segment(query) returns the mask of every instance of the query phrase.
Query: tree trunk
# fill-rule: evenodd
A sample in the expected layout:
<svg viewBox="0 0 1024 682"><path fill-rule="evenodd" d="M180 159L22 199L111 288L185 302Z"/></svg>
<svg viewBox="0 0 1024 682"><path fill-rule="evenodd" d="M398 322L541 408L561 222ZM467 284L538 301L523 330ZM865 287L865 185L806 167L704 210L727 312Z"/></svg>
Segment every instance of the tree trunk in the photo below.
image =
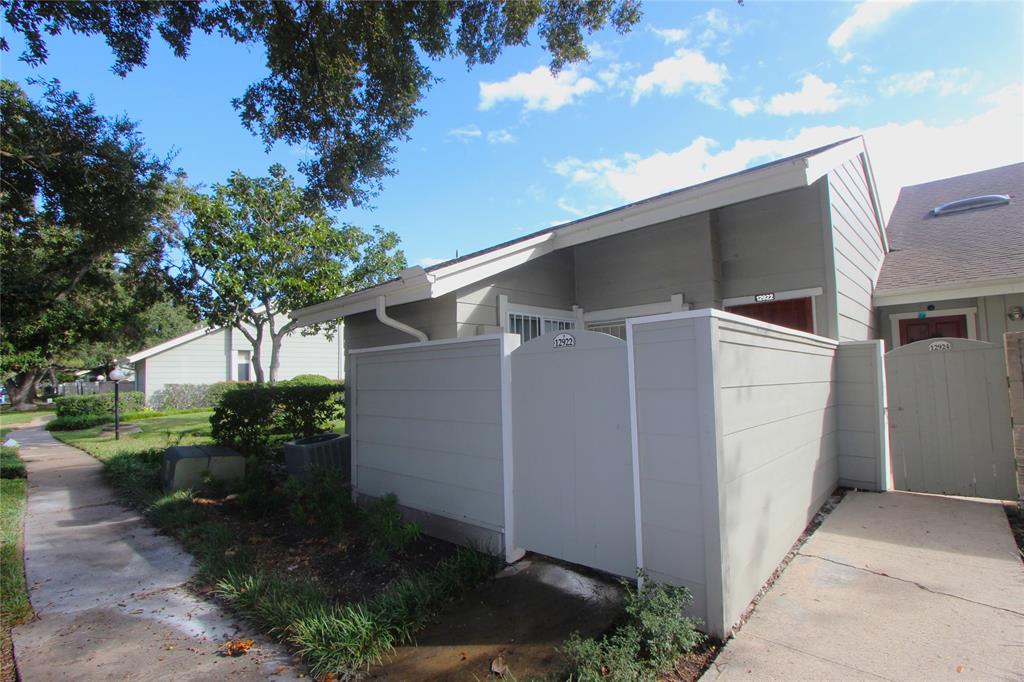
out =
<svg viewBox="0 0 1024 682"><path fill-rule="evenodd" d="M256 384L261 385L265 383L265 377L262 363L261 352L263 338L264 332L262 323L255 326L256 331L255 336L251 341L253 349L251 361L255 376Z"/></svg>
<svg viewBox="0 0 1024 682"><path fill-rule="evenodd" d="M8 394L15 409L24 411L35 409L34 402L37 396L36 387L43 373L39 370L34 370L20 373L5 382Z"/></svg>
<svg viewBox="0 0 1024 682"><path fill-rule="evenodd" d="M271 349L269 376L271 383L275 383L277 379L277 373L279 368L280 360L279 356L284 334L280 333L271 335L272 344Z"/></svg>

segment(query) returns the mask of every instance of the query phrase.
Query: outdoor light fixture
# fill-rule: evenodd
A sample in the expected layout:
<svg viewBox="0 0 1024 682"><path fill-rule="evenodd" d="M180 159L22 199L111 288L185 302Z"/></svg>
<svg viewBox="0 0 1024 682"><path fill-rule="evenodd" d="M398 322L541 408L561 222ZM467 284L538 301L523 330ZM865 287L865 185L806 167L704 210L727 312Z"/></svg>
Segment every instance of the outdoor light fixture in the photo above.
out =
<svg viewBox="0 0 1024 682"><path fill-rule="evenodd" d="M115 364L114 369L109 372L108 378L114 382L114 387L115 399L114 410L115 440L119 440L119 382L127 377L126 373Z"/></svg>
<svg viewBox="0 0 1024 682"><path fill-rule="evenodd" d="M1015 306L1010 308L1008 315L1009 319L1013 321L1019 321L1024 320L1024 307L1020 306Z"/></svg>

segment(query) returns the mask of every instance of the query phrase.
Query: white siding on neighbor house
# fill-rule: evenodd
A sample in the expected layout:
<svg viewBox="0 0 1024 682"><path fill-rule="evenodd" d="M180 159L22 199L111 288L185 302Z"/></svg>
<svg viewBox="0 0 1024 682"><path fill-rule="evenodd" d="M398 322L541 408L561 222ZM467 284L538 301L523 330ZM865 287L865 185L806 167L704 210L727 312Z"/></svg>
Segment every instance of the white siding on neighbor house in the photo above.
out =
<svg viewBox="0 0 1024 682"><path fill-rule="evenodd" d="M226 380L230 375L229 361L231 340L231 334L221 328L145 359L145 391L147 401L167 384L208 384Z"/></svg>
<svg viewBox="0 0 1024 682"><path fill-rule="evenodd" d="M723 298L745 297L761 293L820 288L827 291L827 266L823 241L824 226L821 210L821 193L824 189L817 183L810 187L788 191L724 207L716 211L721 261L721 294ZM825 295L815 297L815 314L818 324L817 333L828 336L829 307Z"/></svg>
<svg viewBox="0 0 1024 682"><path fill-rule="evenodd" d="M839 419L839 483L844 486L876 491L889 489L888 461L883 348L880 340L861 342L846 342L839 345L837 355L837 376Z"/></svg>
<svg viewBox="0 0 1024 682"><path fill-rule="evenodd" d="M344 379L342 346L343 330L338 330L332 339L328 340L325 334L303 336L299 329L285 336L282 343L279 359L279 368L276 376L277 380L286 380L301 374L316 374L325 376L331 379ZM270 339L265 337L261 350L261 357L265 373L269 379L271 348ZM240 333L233 330L234 350L251 351L253 345ZM288 322L284 320L277 324Z"/></svg>
<svg viewBox="0 0 1024 682"><path fill-rule="evenodd" d="M836 301L838 320L838 339L855 341L879 338L880 332L872 303L872 296L885 254L879 226L871 198L871 193L861 157L847 161L828 174L828 184L834 259Z"/></svg>
<svg viewBox="0 0 1024 682"><path fill-rule="evenodd" d="M721 491L724 500L722 523L724 580L724 622L727 627L736 621L835 487L838 479L838 429L835 375L836 344L829 339L811 337L736 319L715 319L717 383L720 391Z"/></svg>
<svg viewBox="0 0 1024 682"><path fill-rule="evenodd" d="M576 304L587 310L599 310L665 302L674 294L684 293L684 299L694 307L711 307L720 303L717 235L712 228L710 213L704 212L575 246Z"/></svg>
<svg viewBox="0 0 1024 682"><path fill-rule="evenodd" d="M348 389L353 468L353 485L358 493L375 497L394 492L402 506L497 532L504 526L503 498L501 340L493 336L479 340L443 342L349 353Z"/></svg>
<svg viewBox="0 0 1024 682"><path fill-rule="evenodd" d="M505 322L498 319L498 296L507 295L511 304L533 306L570 311L574 303L574 268L573 253L571 249L557 251L463 288L455 292L456 302L455 306L456 332L457 337L473 336L481 333L481 328L490 328L487 333L493 332L495 327L503 326Z"/></svg>

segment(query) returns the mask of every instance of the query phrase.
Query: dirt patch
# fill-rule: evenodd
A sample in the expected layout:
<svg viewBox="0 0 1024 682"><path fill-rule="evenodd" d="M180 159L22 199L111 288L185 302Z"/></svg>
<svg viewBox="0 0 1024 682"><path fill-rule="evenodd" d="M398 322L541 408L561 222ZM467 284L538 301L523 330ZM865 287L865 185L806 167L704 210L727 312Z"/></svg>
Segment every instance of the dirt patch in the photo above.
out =
<svg viewBox="0 0 1024 682"><path fill-rule="evenodd" d="M454 554L457 548L451 543L423 536L383 562L372 560L366 531L357 524L334 533L328 539L317 526L297 523L284 512L256 520L247 517L235 499L229 496L225 499L197 498L196 502L220 524L230 528L235 537L244 539L245 547L254 553L259 568L279 576L317 584L331 600L340 603L358 602L373 596L401 578L432 568L440 561ZM200 586L200 592L208 591L211 586Z"/></svg>
<svg viewBox="0 0 1024 682"><path fill-rule="evenodd" d="M495 580L466 595L447 610L436 623L419 635L415 646L400 646L386 663L371 670L370 680L481 680L492 676L491 664L508 667L504 679L532 680L549 678L564 666L558 648L574 630L585 636L599 636L609 628L621 612L621 596L619 586L609 578L544 559L531 556L499 573Z"/></svg>
<svg viewBox="0 0 1024 682"><path fill-rule="evenodd" d="M696 682L711 665L724 645L720 640L708 637L698 646L677 662L671 672L660 679L664 682Z"/></svg>

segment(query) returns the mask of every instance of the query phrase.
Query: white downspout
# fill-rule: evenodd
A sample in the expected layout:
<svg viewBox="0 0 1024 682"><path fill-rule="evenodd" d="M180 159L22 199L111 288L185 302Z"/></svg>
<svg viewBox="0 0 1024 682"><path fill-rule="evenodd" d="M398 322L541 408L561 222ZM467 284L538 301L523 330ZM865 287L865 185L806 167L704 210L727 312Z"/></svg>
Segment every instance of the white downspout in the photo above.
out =
<svg viewBox="0 0 1024 682"><path fill-rule="evenodd" d="M399 331L415 336L420 342L425 342L429 340L427 335L423 332L390 317L386 314L386 297L382 295L377 297L376 312L377 319L382 323Z"/></svg>

